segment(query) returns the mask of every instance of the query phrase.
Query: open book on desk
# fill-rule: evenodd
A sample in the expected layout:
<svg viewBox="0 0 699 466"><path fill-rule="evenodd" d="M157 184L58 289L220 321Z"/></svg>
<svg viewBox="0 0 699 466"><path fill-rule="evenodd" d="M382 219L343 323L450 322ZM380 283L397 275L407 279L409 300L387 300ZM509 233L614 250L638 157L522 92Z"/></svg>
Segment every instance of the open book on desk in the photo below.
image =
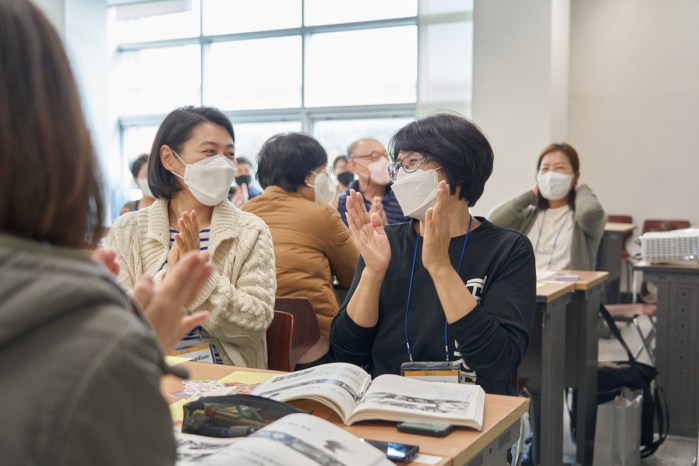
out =
<svg viewBox="0 0 699 466"><path fill-rule="evenodd" d="M292 414L276 421L247 437L233 442L228 440L184 434L177 435L178 449L178 460L176 466L324 466L393 466L383 452L372 446L359 440L356 436L329 422L308 414Z"/></svg>
<svg viewBox="0 0 699 466"><path fill-rule="evenodd" d="M325 404L338 414L346 425L365 420L381 420L416 423L440 423L471 427L481 431L483 425L485 394L481 387L476 385L425 381L393 375L381 375L372 381L369 374L357 366L343 363L334 363L319 366L302 371L276 376L259 385L251 394L281 401L287 401L299 399L310 399Z"/></svg>

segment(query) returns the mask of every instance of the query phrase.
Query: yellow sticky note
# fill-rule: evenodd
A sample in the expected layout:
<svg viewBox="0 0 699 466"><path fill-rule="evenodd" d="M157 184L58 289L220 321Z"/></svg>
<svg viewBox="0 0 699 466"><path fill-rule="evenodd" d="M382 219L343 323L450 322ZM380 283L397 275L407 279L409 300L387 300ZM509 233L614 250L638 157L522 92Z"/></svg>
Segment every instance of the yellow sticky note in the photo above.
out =
<svg viewBox="0 0 699 466"><path fill-rule="evenodd" d="M186 400L181 400L174 403L169 406L171 415L173 422L179 421L183 421L183 406L190 401Z"/></svg>
<svg viewBox="0 0 699 466"><path fill-rule="evenodd" d="M287 403L298 408L305 411L309 411L313 408L313 415L322 419L327 420L334 414L334 411L327 406L319 402L314 400L303 399L301 400L292 400Z"/></svg>
<svg viewBox="0 0 699 466"><path fill-rule="evenodd" d="M261 383L266 381L270 379L279 374L258 372L237 371L219 380L218 379L218 383L224 384L229 383L235 383L248 384L248 385Z"/></svg>
<svg viewBox="0 0 699 466"><path fill-rule="evenodd" d="M170 366L172 366L177 365L190 360L191 358L184 357L170 356L165 356L165 362Z"/></svg>
<svg viewBox="0 0 699 466"><path fill-rule="evenodd" d="M546 283L537 282L536 285L537 289L546 285Z"/></svg>

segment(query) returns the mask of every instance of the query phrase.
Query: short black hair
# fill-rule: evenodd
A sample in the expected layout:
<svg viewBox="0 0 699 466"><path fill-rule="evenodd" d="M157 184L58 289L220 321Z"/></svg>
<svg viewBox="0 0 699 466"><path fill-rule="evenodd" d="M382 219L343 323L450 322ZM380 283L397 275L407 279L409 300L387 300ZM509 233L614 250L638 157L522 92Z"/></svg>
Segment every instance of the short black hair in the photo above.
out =
<svg viewBox="0 0 699 466"><path fill-rule="evenodd" d="M336 168L337 164L339 161L343 161L347 162L348 161L347 156L343 155L340 155L336 157L333 163L333 170Z"/></svg>
<svg viewBox="0 0 699 466"><path fill-rule="evenodd" d="M230 119L218 109L211 107L203 107L185 106L177 109L168 114L161 124L155 137L149 158L148 175L148 183L154 198L170 200L182 189L176 177L162 165L160 154L161 147L166 145L179 154L184 144L190 139L193 129L200 124L209 122L222 127L230 134L231 138L235 141L234 131Z"/></svg>
<svg viewBox="0 0 699 466"><path fill-rule="evenodd" d="M252 164L250 160L246 157L242 156L238 157L236 157L236 163L239 164L248 164L248 165L252 166Z"/></svg>
<svg viewBox="0 0 699 466"><path fill-rule="evenodd" d="M308 174L319 166L327 165L327 154L318 141L307 135L299 133L287 133L274 135L264 143L258 155L258 179L262 188L265 189L269 186L278 186L288 192L296 192L299 186L304 184Z"/></svg>
<svg viewBox="0 0 699 466"><path fill-rule="evenodd" d="M144 164L148 163L149 153L144 153L139 155L136 159L133 160L130 167L130 171L134 178L137 178L140 171Z"/></svg>
<svg viewBox="0 0 699 466"><path fill-rule="evenodd" d="M391 158L395 161L401 151L418 153L425 157L438 163L446 175L451 189L451 195L455 193L457 186L461 186L460 199L466 199L470 208L474 206L483 193L485 184L493 171L494 154L489 142L477 125L468 119L456 114L440 112L419 119L403 127L393 136L389 145Z"/></svg>

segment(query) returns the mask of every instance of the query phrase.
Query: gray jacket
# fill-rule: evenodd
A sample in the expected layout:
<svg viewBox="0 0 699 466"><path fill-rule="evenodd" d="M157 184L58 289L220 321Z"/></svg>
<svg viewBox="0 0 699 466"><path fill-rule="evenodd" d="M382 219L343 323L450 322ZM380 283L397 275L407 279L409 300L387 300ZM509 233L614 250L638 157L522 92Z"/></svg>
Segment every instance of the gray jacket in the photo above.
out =
<svg viewBox="0 0 699 466"><path fill-rule="evenodd" d="M597 259L597 252L607 221L607 217L601 205L589 187L585 184L578 186L575 201L573 236L571 246L570 269L574 270L591 271L595 270ZM521 195L504 202L490 211L487 217L492 223L501 227L513 229L527 235L531 229L540 210L537 206L537 197L533 191L529 190Z"/></svg>
<svg viewBox="0 0 699 466"><path fill-rule="evenodd" d="M115 282L85 253L0 234L0 393L3 405L0 426L0 464L16 465L174 465L176 454L169 409L159 390L159 378L167 371L161 351L151 329L130 312L127 297Z"/></svg>

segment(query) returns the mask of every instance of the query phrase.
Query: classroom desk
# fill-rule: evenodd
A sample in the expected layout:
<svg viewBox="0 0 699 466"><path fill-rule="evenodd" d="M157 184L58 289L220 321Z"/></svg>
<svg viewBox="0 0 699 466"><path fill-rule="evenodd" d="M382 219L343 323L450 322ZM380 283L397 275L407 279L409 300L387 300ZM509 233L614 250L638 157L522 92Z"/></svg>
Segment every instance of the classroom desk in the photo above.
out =
<svg viewBox="0 0 699 466"><path fill-rule="evenodd" d="M609 277L606 284L605 304L617 304L619 300L621 269L622 264L621 260L622 252L625 246L623 236L636 228L636 224L616 223L610 222L606 224L603 236L598 249L597 262L596 270L609 272Z"/></svg>
<svg viewBox="0 0 699 466"><path fill-rule="evenodd" d="M699 268L695 265L653 265L642 261L632 265L634 272L643 272L644 279L657 284L657 302L656 367L660 375L660 381L666 393L670 418L670 434L696 438L699 406L699 345Z"/></svg>
<svg viewBox="0 0 699 466"><path fill-rule="evenodd" d="M535 449L537 462L544 466L561 465L563 456L563 406L564 376L566 324L566 307L572 300L572 292L576 288L572 282L537 283L537 300L536 313L529 347L523 358L519 370L520 375L529 377L528 388L533 397L536 416L540 421L538 429L539 433L535 438L539 447Z"/></svg>
<svg viewBox="0 0 699 466"><path fill-rule="evenodd" d="M605 282L609 276L609 272L599 272L565 270L557 272L563 274L580 274L580 280L568 282L575 286L571 301L567 306L565 348L565 386L577 389L577 405L576 410L577 424L577 462L583 466L592 465L597 408L597 380L599 313L600 298L605 286Z"/></svg>
<svg viewBox="0 0 699 466"><path fill-rule="evenodd" d="M350 426L345 426L337 415L333 414L328 420L359 437L363 437L375 440L420 445L420 453L443 458L436 466L501 466L505 463L506 453L510 446L516 443L519 437L520 427L519 419L528 411L529 399L486 394L484 422L484 426L481 432L466 428L459 428L445 438L438 438L400 433L395 427L395 423L379 421L364 422ZM188 369L192 380L218 380L238 370L250 372L278 372L193 362L186 362L181 365ZM169 393L183 390L182 380L170 375L162 377L160 386L162 394L170 404L181 399ZM416 466L423 464L414 462L408 464Z"/></svg>

